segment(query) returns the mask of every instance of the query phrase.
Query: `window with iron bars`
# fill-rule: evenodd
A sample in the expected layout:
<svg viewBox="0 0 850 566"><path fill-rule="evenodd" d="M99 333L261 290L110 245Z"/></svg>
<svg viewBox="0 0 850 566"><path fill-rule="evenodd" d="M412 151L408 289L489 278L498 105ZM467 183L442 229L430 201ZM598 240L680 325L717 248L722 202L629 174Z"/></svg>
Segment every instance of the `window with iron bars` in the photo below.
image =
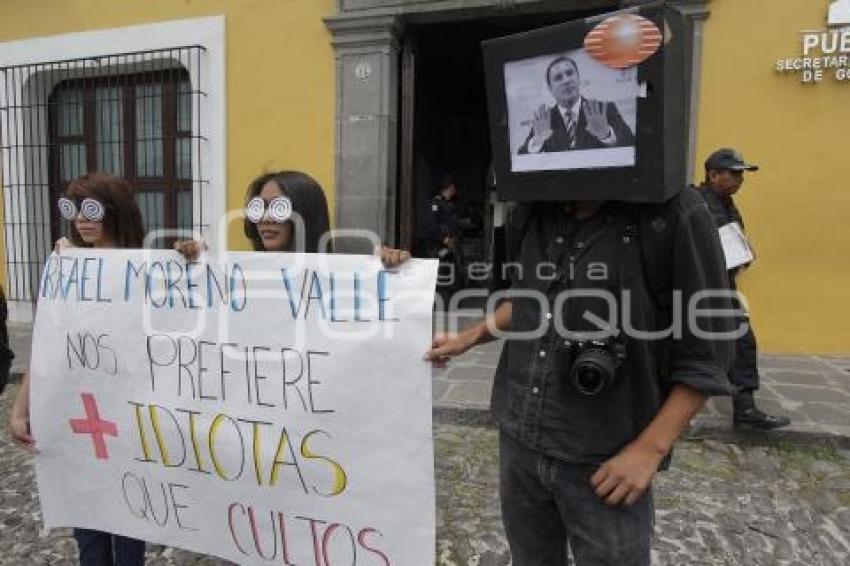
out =
<svg viewBox="0 0 850 566"><path fill-rule="evenodd" d="M205 181L200 162L202 137L200 74L203 47L183 47L172 49L0 68L6 86L0 93L0 127L3 131L3 183L4 187L6 263L10 286L7 293L9 300L33 300L43 263L55 240L68 234L69 225L58 213L56 203L72 179L92 171L104 171L124 177L133 184L152 247L166 247L181 233L184 238L205 231L201 223Z"/></svg>

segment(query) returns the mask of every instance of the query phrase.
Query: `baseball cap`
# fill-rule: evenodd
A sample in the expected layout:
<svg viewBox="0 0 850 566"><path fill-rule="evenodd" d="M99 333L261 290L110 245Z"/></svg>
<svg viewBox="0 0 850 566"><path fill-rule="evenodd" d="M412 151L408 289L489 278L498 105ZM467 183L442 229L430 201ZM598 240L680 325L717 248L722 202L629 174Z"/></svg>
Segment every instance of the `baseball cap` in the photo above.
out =
<svg viewBox="0 0 850 566"><path fill-rule="evenodd" d="M742 155L737 151L731 148L721 148L711 154L705 162L705 167L706 171L718 170L756 171L760 168L756 165L746 163Z"/></svg>

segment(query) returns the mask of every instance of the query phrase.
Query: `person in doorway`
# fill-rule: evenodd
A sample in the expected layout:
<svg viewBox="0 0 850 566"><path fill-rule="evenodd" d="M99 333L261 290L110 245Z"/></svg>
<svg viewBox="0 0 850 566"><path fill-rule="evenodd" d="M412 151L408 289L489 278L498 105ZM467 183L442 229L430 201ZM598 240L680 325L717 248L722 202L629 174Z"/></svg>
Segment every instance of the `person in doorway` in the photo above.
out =
<svg viewBox="0 0 850 566"><path fill-rule="evenodd" d="M790 424L790 419L786 416L768 414L758 408L755 402L754 393L759 387L760 379L757 362L757 344L749 317L746 318L747 332L735 342L735 356L734 363L729 373L729 378L735 390L733 396L733 424L736 428L759 429L764 430L784 427ZM698 188L713 215L718 229L730 224L737 225L736 229L744 234L744 223L741 215L732 198L742 187L745 171L758 171L758 166L747 163L738 151L730 148L721 148L711 154L705 162L705 182ZM730 290L738 290L736 279L747 265L735 266L728 270L728 282Z"/></svg>
<svg viewBox="0 0 850 566"><path fill-rule="evenodd" d="M428 200L424 224L420 238L420 247L425 257L444 259L449 254L454 252L458 238L458 222L456 208L456 203L458 192L453 177L447 174L442 177L439 187L436 193Z"/></svg>
<svg viewBox="0 0 850 566"><path fill-rule="evenodd" d="M134 191L131 185L123 179L104 173L92 173L71 181L64 197L59 200L60 213L70 224L70 241L62 237L55 245L59 252L66 247L115 248L141 248L143 244L144 229L140 210L133 196ZM73 533L78 546L80 566L139 566L144 564L145 542L139 540L96 530L75 528ZM13 442L31 452L36 452L36 441L29 424L30 377L26 371L11 411L9 425Z"/></svg>
<svg viewBox="0 0 850 566"><path fill-rule="evenodd" d="M437 193L428 200L422 228L419 239L419 253L425 257L439 259L438 291L445 301L456 287L459 276L457 272L458 266L457 250L459 235L459 229L456 206L458 191L452 176L447 174L442 177Z"/></svg>

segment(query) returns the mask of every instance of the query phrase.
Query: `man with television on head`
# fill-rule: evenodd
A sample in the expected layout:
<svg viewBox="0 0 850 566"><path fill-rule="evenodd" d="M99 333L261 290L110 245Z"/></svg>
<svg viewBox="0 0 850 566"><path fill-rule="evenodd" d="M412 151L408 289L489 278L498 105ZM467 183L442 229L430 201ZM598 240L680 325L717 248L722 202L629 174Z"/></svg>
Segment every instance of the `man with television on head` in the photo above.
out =
<svg viewBox="0 0 850 566"><path fill-rule="evenodd" d="M494 380L491 410L500 432L500 492L503 519L514 566L564 566L570 548L576 566L648 566L654 517L651 486L656 473L668 466L671 447L709 396L730 393L727 372L731 362L732 318L704 317L705 309L730 309L720 237L705 203L693 188L686 188L664 204L569 201L570 185L564 185L564 201L533 201L516 205L507 224L508 261L522 267L511 271L511 286L503 300L487 320L456 334L438 334L425 357L438 367L475 346L508 332ZM692 318L692 297L716 290ZM676 326L674 301L689 309ZM641 331L660 332L654 338Z"/></svg>
<svg viewBox="0 0 850 566"><path fill-rule="evenodd" d="M584 43L595 21L584 20L491 41L484 45L492 139L501 199L518 201L505 226L510 285L484 321L455 334L437 334L425 356L437 367L488 339L505 338L493 385L491 412L499 428L501 513L514 566L563 566L571 552L575 566L649 566L654 517L652 486L656 474L668 466L673 445L709 396L731 394L728 377L737 320L733 315L721 242L708 206L693 187L683 188L686 130L680 127L687 92L682 81L668 81L644 102L638 143L611 103L593 106L579 95L578 67L566 57L553 59L547 71L547 83L559 104L556 117L564 124L575 122L575 140L559 147L638 145L634 166L573 168L568 170L513 171L510 126L505 120L507 95L504 74L506 64L557 51L570 52ZM682 72L690 36L685 15L672 8L655 6L640 14L672 30L662 52L646 60L646 71ZM526 151L557 151L551 113L548 126L539 123L527 140ZM572 113L564 120L561 109Z"/></svg>
<svg viewBox="0 0 850 566"><path fill-rule="evenodd" d="M546 69L546 80L549 89L557 104L549 109L544 103L534 112L532 129L517 153L526 154L631 146L635 144L634 135L623 119L614 103L588 99L580 95L580 73L576 63L571 57L561 56L553 60Z"/></svg>
<svg viewBox="0 0 850 566"><path fill-rule="evenodd" d="M729 373L729 379L734 389L733 398L733 423L736 428L743 429L769 430L790 425L790 419L786 416L771 415L760 410L755 404L754 391L759 388L760 378L757 365L757 344L752 328L747 319L747 332L735 341L735 354L734 363ZM721 148L711 154L705 162L705 182L698 188L714 217L717 228L722 229L731 225L742 235L744 231L744 223L741 215L733 200L733 196L737 193L742 185L745 171L758 171L758 166L747 163L739 152L731 148ZM730 290L737 290L736 278L749 263L733 266L727 271Z"/></svg>

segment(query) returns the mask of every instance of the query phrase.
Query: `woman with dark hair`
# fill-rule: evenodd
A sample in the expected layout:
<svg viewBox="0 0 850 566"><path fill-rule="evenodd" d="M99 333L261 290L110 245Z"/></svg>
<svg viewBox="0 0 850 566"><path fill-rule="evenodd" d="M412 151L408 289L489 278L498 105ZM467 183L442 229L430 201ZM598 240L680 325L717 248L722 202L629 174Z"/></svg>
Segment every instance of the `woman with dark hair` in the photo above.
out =
<svg viewBox="0 0 850 566"><path fill-rule="evenodd" d="M311 177L298 171L283 171L260 175L249 186L247 193L246 215L244 219L244 230L255 251L295 251L313 253L318 252L319 239L330 229L327 203L323 188ZM295 222L278 222L274 216L275 209L297 221ZM268 204L269 215L256 216L261 201ZM278 205L274 209L272 204L277 201ZM251 217L252 209L255 215Z"/></svg>
<svg viewBox="0 0 850 566"><path fill-rule="evenodd" d="M329 215L325 194L319 183L307 174L296 171L280 171L260 175L251 182L247 190L244 224L245 235L250 240L255 251L325 253L332 252L330 240L325 241L320 249L319 244L330 228ZM389 267L397 266L411 257L408 251L381 246L379 251L382 262ZM203 243L192 240L176 242L174 247L189 260L195 259L203 247Z"/></svg>
<svg viewBox="0 0 850 566"><path fill-rule="evenodd" d="M71 225L70 241L75 247L142 248L145 233L140 210L134 198L134 189L126 180L106 173L94 172L71 181L63 198L59 202L60 212ZM91 201L101 204L102 210L93 220L87 213L87 205L97 208ZM79 214L73 216L74 206ZM66 243L61 240L61 246Z"/></svg>
<svg viewBox="0 0 850 566"><path fill-rule="evenodd" d="M57 251L70 246L97 248L138 248L142 246L144 235L141 213L133 197L134 191L131 185L123 179L104 173L92 173L71 181L65 195L58 202L60 213L71 225L70 242L62 237L56 244ZM145 542L95 530L74 528L74 536L78 545L80 566L139 566L144 564ZM25 372L10 415L10 429L13 441L30 452L35 452L35 440L31 433L29 425L29 373Z"/></svg>

